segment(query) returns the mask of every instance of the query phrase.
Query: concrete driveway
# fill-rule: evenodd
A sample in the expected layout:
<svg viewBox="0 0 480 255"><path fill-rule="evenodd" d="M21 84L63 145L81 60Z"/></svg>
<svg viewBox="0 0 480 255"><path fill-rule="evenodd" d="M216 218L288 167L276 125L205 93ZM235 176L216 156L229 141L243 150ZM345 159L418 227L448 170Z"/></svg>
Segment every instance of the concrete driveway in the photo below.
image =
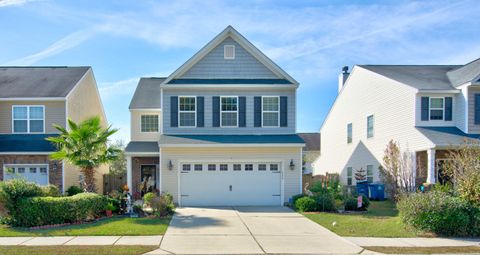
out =
<svg viewBox="0 0 480 255"><path fill-rule="evenodd" d="M259 254L271 253L326 254L352 254L361 252L362 248L344 239L286 207L226 207L222 208L178 208L161 243L159 252L165 252L177 254Z"/></svg>

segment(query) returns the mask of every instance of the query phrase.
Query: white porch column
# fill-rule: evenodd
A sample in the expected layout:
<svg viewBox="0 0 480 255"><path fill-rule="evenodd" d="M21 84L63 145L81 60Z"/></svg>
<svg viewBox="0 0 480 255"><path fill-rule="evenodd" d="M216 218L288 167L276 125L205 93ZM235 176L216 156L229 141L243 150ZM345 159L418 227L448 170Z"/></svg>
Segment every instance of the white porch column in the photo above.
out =
<svg viewBox="0 0 480 255"><path fill-rule="evenodd" d="M132 157L130 156L126 156L127 174L127 183L128 187L130 190L130 194L132 194L133 196L132 190L133 192L132 179Z"/></svg>
<svg viewBox="0 0 480 255"><path fill-rule="evenodd" d="M427 179L427 183L434 184L435 184L436 180L435 173L435 160L436 162L435 155L435 149L431 149L427 150L427 174L428 172Z"/></svg>

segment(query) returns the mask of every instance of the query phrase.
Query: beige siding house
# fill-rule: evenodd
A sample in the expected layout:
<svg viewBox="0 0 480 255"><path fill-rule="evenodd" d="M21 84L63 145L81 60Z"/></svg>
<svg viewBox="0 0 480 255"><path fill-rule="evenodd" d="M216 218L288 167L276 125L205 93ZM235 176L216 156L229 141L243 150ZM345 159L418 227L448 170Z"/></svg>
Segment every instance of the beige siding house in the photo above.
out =
<svg viewBox="0 0 480 255"><path fill-rule="evenodd" d="M42 185L53 184L59 187L63 191L73 185L79 186L82 178L80 170L66 162L49 160L49 155L56 149L45 138L59 134L52 124L66 126L67 119L79 122L93 116L99 116L106 127L107 122L92 70L90 67L0 67L0 180L7 180L13 178L24 178ZM105 165L97 171L97 186L102 193L102 174L109 170Z"/></svg>
<svg viewBox="0 0 480 255"><path fill-rule="evenodd" d="M167 192L173 195L175 202L182 206L269 205L283 205L295 194L301 193L302 175L302 149L304 142L295 132L296 90L299 84L235 30L229 26L167 78L141 78L130 105L131 123L131 141L126 148L128 185L136 198L150 191Z"/></svg>
<svg viewBox="0 0 480 255"><path fill-rule="evenodd" d="M366 170L370 182L381 182L378 169L382 165L384 153L387 143L391 140L397 141L403 151L410 151L415 164L416 184L442 182L442 164L447 158L447 149L462 143L465 138L478 138L480 134L480 65L480 59L464 65L422 65L416 66L356 65L350 74L345 70L339 77L339 93L320 130L321 136L321 153L314 163L314 175L323 175L327 173L339 173L344 184L355 185L355 171L361 169Z"/></svg>

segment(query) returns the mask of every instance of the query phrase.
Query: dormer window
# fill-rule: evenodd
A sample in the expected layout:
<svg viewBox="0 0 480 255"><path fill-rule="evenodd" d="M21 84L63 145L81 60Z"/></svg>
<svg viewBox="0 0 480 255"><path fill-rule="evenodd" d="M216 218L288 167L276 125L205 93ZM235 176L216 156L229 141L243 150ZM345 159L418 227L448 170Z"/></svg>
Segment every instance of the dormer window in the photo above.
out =
<svg viewBox="0 0 480 255"><path fill-rule="evenodd" d="M235 45L224 45L224 59L226 59L230 60L235 59Z"/></svg>

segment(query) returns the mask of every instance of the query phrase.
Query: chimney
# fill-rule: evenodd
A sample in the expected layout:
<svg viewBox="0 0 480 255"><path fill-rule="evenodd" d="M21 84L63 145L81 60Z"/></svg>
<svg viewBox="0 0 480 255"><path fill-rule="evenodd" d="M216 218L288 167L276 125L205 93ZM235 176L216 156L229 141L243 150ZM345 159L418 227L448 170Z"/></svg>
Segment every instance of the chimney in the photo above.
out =
<svg viewBox="0 0 480 255"><path fill-rule="evenodd" d="M342 69L342 73L339 75L338 82L338 92L339 94L348 77L350 73L348 71L349 67L348 66L344 66Z"/></svg>

